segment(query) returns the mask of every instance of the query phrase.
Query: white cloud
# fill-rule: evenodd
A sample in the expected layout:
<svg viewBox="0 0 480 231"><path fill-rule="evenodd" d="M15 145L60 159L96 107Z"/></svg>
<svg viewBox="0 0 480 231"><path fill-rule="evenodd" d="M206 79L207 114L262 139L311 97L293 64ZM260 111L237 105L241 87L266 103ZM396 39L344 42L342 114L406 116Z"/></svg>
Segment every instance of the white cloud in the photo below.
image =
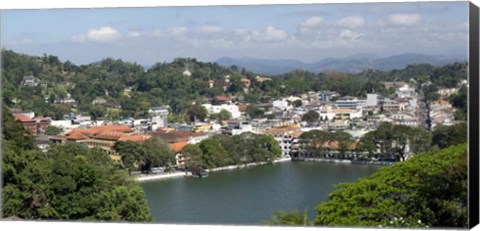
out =
<svg viewBox="0 0 480 231"><path fill-rule="evenodd" d="M337 23L337 25L343 27L354 28L362 26L365 24L365 20L361 17L357 16L352 16L341 19Z"/></svg>
<svg viewBox="0 0 480 231"><path fill-rule="evenodd" d="M309 18L302 22L301 25L303 27L315 27L319 26L322 22L323 21L323 17L319 16L315 16L310 18Z"/></svg>
<svg viewBox="0 0 480 231"><path fill-rule="evenodd" d="M200 27L199 27L198 31L202 33L210 34L214 33L218 33L222 31L222 28L218 26L214 25L204 25Z"/></svg>
<svg viewBox="0 0 480 231"><path fill-rule="evenodd" d="M362 35L361 33L357 33L350 30L343 30L340 32L339 39L346 40L355 40L359 39Z"/></svg>
<svg viewBox="0 0 480 231"><path fill-rule="evenodd" d="M102 27L98 29L92 29L88 31L84 34L78 35L72 37L71 40L75 42L86 42L88 41L102 43L114 41L119 39L123 36L122 35L119 31L111 27L105 26L107 27Z"/></svg>
<svg viewBox="0 0 480 231"><path fill-rule="evenodd" d="M127 37L132 37L130 38L136 37L140 37L141 35L141 33L137 31L133 31L128 33Z"/></svg>
<svg viewBox="0 0 480 231"><path fill-rule="evenodd" d="M182 26L180 27L176 27L165 29L158 29L153 31L153 35L155 36L162 37L179 37L184 35L189 31L186 27Z"/></svg>
<svg viewBox="0 0 480 231"><path fill-rule="evenodd" d="M405 26L411 26L419 24L421 20L421 16L418 14L390 14L388 20L389 18L389 22L396 25Z"/></svg>
<svg viewBox="0 0 480 231"><path fill-rule="evenodd" d="M281 29L277 29L272 26L268 26L265 30L264 32L260 32L256 31L257 30L252 31L252 36L254 40L266 42L278 42L285 41L288 37L288 35L286 31Z"/></svg>

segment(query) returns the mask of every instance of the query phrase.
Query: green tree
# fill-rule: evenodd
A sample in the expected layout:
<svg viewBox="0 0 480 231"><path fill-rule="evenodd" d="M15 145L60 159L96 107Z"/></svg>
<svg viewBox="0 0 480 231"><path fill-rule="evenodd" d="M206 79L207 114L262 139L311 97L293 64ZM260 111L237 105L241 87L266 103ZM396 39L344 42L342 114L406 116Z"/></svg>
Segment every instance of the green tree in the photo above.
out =
<svg viewBox="0 0 480 231"><path fill-rule="evenodd" d="M150 170L152 167L165 166L167 171L173 168L175 160L175 155L170 149L168 143L161 139L157 137L152 137L144 142L141 146L145 149L144 153L145 155L143 158L144 162L143 165L142 170Z"/></svg>
<svg viewBox="0 0 480 231"><path fill-rule="evenodd" d="M253 104L248 104L246 108L246 112L249 117L253 119L254 118L260 118L264 116L264 111L259 108L258 107L257 105Z"/></svg>
<svg viewBox="0 0 480 231"><path fill-rule="evenodd" d="M225 166L229 163L229 157L226 151L218 141L214 139L210 138L204 140L199 143L199 147L202 151L203 155L203 158L208 168L214 168L218 167Z"/></svg>
<svg viewBox="0 0 480 231"><path fill-rule="evenodd" d="M314 225L343 226L367 226L374 227L381 226L386 227L390 226L405 227L467 227L468 223L467 214L467 145L460 145L437 151L415 156L407 161L398 163L391 166L382 168L379 172L369 177L360 179L357 183L342 183L336 186L336 190L329 195L329 200L320 204L316 208L318 214L314 221Z"/></svg>
<svg viewBox="0 0 480 231"><path fill-rule="evenodd" d="M202 121L204 121L206 117L208 112L207 112L206 108L200 105L194 104L196 105L192 105L187 109L186 114L186 121L189 122L193 122L197 120L204 122Z"/></svg>
<svg viewBox="0 0 480 231"><path fill-rule="evenodd" d="M188 169L200 167L201 168L207 168L206 164L203 158L203 154L201 149L196 145L188 144L183 148L182 153L182 154L185 159L185 167Z"/></svg>
<svg viewBox="0 0 480 231"><path fill-rule="evenodd" d="M57 135L61 133L62 131L63 130L58 127L51 125L46 129L45 134L48 135Z"/></svg>
<svg viewBox="0 0 480 231"><path fill-rule="evenodd" d="M129 141L125 142L123 141L119 141L115 143L115 149L116 151L121 157L124 168L130 173L133 171L139 170L140 165L146 162L146 156L145 149L139 144Z"/></svg>
<svg viewBox="0 0 480 231"><path fill-rule="evenodd" d="M272 220L268 221L263 222L268 225L276 225L297 226L307 226L311 225L309 224L307 211L305 208L304 214L300 214L297 210L293 210L288 212L280 211L276 211L272 216Z"/></svg>
<svg viewBox="0 0 480 231"><path fill-rule="evenodd" d="M297 100L295 101L291 104L295 107L301 107L302 105L302 101L301 100Z"/></svg>
<svg viewBox="0 0 480 231"><path fill-rule="evenodd" d="M137 183L122 170L115 165L108 155L98 149L89 149L80 144L70 143L63 145L53 145L46 154L34 147L30 137L26 136L26 132L9 114L4 114L2 122L3 127L2 136L3 145L2 156L2 212L4 217L15 216L25 219L41 219L107 221L151 221L152 219L143 191Z"/></svg>
<svg viewBox="0 0 480 231"><path fill-rule="evenodd" d="M432 145L436 146L440 148L445 148L452 145L455 145L467 142L468 128L466 123L462 123L452 126L438 126L432 134Z"/></svg>
<svg viewBox="0 0 480 231"><path fill-rule="evenodd" d="M320 116L318 112L314 111L310 111L306 113L302 116L302 121L306 121L307 123L312 124L318 122Z"/></svg>
<svg viewBox="0 0 480 231"><path fill-rule="evenodd" d="M360 144L358 148L361 151L367 151L371 154L377 154L383 157L391 158L393 157L398 158L403 161L407 156L407 146L410 146L411 152L416 153L426 151L431 147L431 135L425 130L421 128L414 128L402 125L395 125L388 123L382 123L377 129L366 134L360 139Z"/></svg>

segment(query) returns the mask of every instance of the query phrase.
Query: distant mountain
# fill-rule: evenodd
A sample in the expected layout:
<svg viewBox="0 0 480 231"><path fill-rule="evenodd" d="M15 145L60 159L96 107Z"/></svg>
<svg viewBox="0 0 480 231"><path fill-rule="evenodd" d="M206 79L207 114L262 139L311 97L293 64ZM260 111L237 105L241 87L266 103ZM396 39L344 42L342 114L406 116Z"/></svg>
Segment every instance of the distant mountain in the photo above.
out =
<svg viewBox="0 0 480 231"><path fill-rule="evenodd" d="M463 59L458 56L453 56L449 57L443 56L436 56L408 53L386 57L381 57L369 54L357 54L343 58L328 58L312 63L305 63L297 60L289 59L260 59L249 57L236 58L224 57L217 60L216 63L228 67L235 65L241 68L245 68L256 73L270 75L282 74L293 70L298 69L315 72L330 71L334 71L356 73L368 69L373 69L385 71L396 69L402 69L411 64L429 64L435 66L441 66L449 63L458 62L466 62L466 59Z"/></svg>

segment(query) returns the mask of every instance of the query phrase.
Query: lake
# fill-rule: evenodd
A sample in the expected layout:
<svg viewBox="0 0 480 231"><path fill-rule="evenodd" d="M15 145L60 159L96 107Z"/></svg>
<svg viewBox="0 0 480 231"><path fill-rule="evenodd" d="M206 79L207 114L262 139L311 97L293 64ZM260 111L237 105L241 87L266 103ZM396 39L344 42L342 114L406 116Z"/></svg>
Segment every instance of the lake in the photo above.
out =
<svg viewBox="0 0 480 231"><path fill-rule="evenodd" d="M271 165L258 166L235 170L210 173L209 177L204 179L184 177L143 182L140 184L144 189L155 223L170 224L214 224L237 225L261 225L263 221L271 219L271 215L277 210L289 211L294 209L302 213L307 208L310 219L314 218L316 214L314 209L317 204L328 199L328 194L334 190L334 185L343 182L354 182L359 178L368 176L378 171L382 167L367 165L352 165L311 162L292 162L288 161Z"/></svg>

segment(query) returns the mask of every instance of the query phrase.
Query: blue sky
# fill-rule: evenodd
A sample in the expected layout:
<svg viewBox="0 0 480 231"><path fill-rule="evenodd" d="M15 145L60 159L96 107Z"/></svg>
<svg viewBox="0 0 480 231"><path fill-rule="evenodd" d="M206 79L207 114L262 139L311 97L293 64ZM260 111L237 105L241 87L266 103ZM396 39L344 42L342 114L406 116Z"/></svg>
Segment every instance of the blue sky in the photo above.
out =
<svg viewBox="0 0 480 231"><path fill-rule="evenodd" d="M58 56L62 61L69 60L77 64L85 64L97 61L107 57L118 58L146 65L172 60L176 57L193 57L203 61L213 61L221 57L287 58L310 62L330 57L340 58L359 53L366 53L385 56L407 53L418 53L436 55L463 55L466 59L468 52L468 2L419 2L413 3L305 4L301 5L173 7L88 9L24 10L2 10L1 15L1 36L3 48L34 55L50 54Z"/></svg>

